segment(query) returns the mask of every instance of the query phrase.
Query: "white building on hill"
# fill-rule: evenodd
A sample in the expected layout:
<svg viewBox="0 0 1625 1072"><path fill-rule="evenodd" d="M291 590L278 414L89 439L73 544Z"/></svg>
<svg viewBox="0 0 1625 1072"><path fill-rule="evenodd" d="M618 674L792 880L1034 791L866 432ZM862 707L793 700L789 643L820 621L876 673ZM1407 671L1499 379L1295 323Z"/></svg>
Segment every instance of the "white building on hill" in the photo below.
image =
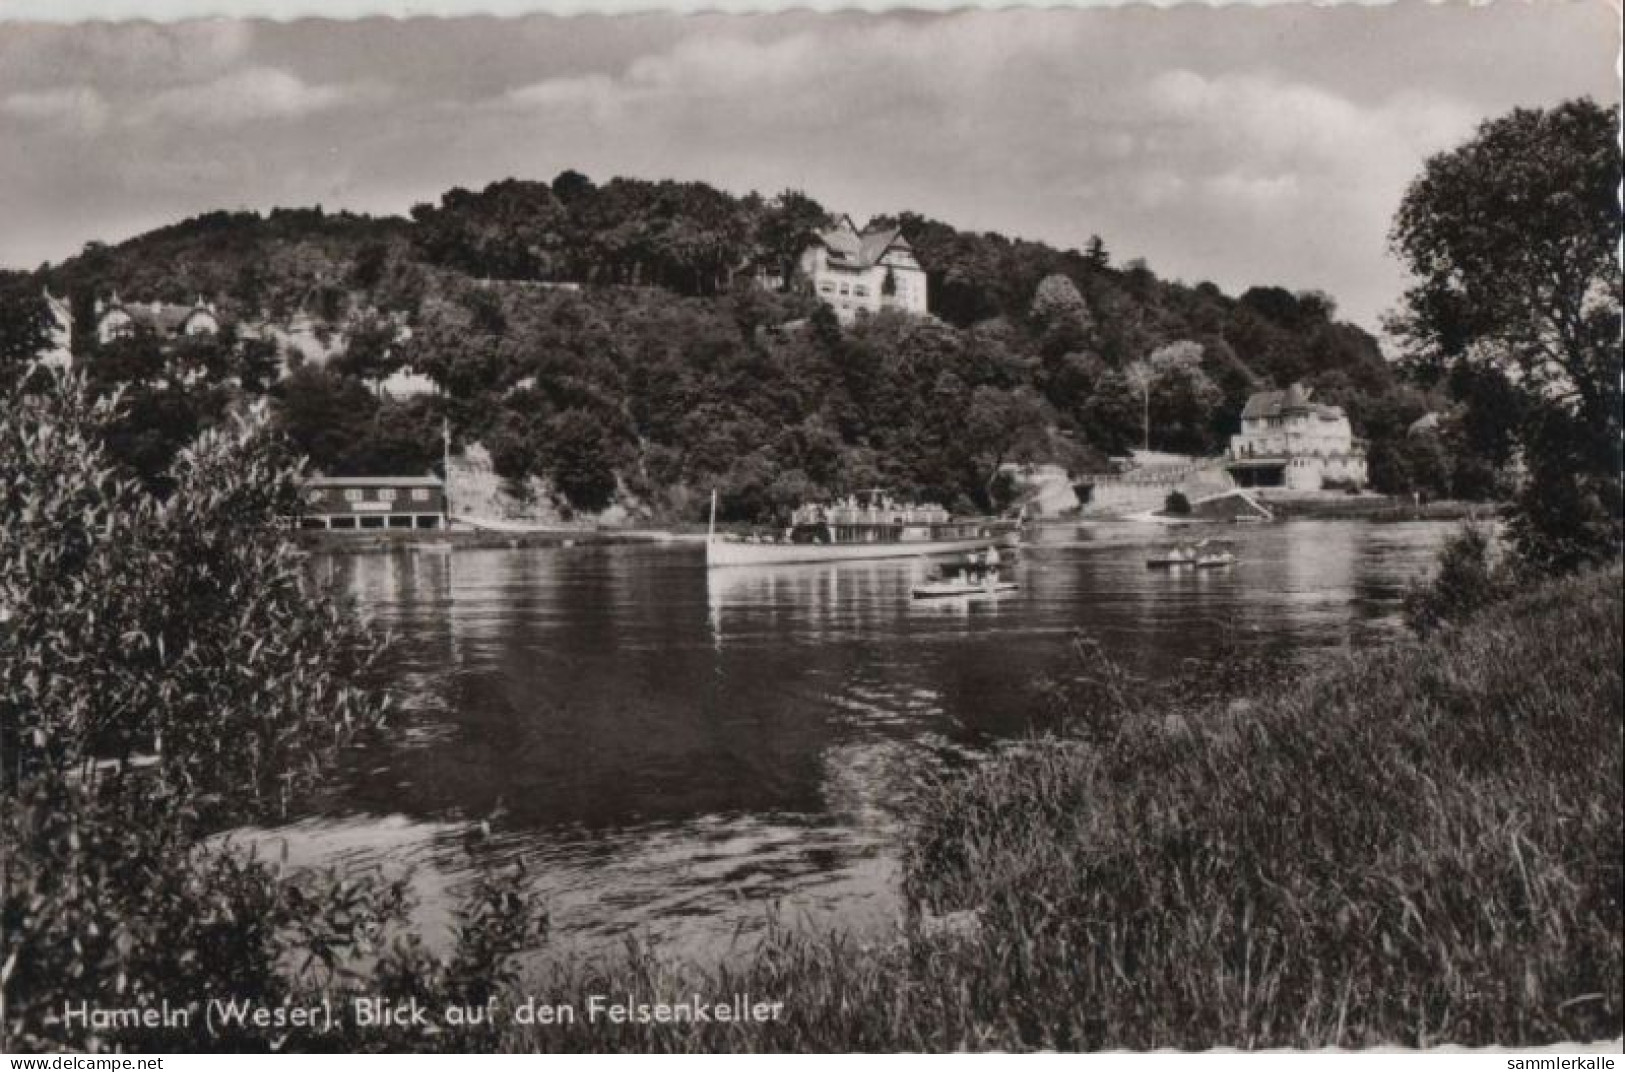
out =
<svg viewBox="0 0 1625 1072"><path fill-rule="evenodd" d="M1226 467L1239 486L1296 490L1320 490L1333 484L1363 486L1367 483L1365 442L1354 438L1350 422L1341 407L1311 403L1309 390L1296 383L1287 389L1253 393L1243 411L1241 433L1232 437Z"/></svg>
<svg viewBox="0 0 1625 1072"><path fill-rule="evenodd" d="M927 278L908 242L895 227L857 229L849 217L843 216L835 227L819 231L801 257L797 268L799 276L810 284L817 297L832 308L841 322L851 322L860 313L877 313L888 308L923 316L927 311Z"/></svg>

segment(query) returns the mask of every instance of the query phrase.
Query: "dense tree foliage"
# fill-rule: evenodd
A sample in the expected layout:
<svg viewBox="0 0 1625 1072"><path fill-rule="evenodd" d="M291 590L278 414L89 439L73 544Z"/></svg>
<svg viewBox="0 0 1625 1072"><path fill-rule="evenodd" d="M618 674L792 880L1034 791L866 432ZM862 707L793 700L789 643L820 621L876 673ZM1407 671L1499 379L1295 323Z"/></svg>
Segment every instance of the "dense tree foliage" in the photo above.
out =
<svg viewBox="0 0 1625 1072"><path fill-rule="evenodd" d="M1393 224L1392 245L1416 278L1392 327L1405 339L1411 364L1424 379L1452 379L1472 414L1462 431L1474 448L1492 458L1510 453L1500 428L1517 428L1530 476L1513 527L1525 555L1560 568L1617 552L1621 541L1621 299L1618 110L1577 99L1550 109L1519 109L1482 125L1469 143L1431 158L1409 189Z"/></svg>
<svg viewBox="0 0 1625 1072"><path fill-rule="evenodd" d="M955 228L909 212L890 218L914 246L930 278L931 320L877 317L843 328L789 273L810 232L832 216L801 191L735 197L700 183L594 180L566 171L549 183L505 179L477 192L458 189L396 221L309 210L208 214L113 247L97 246L26 281L70 294L78 317L76 346L103 378L173 388L174 345L97 348L90 330L96 297L217 301L238 335L185 387L270 392L287 433L321 470L338 473L421 472L439 459L442 419L459 445L481 441L517 490L543 476L563 509L592 511L615 499L670 517L696 514L712 485L723 489L725 516L769 520L800 497L879 482L965 508L998 508L1004 492L989 470L1008 460L1052 460L1084 469L1146 442L1154 449L1203 454L1223 450L1249 392L1301 380L1348 409L1375 453L1403 454L1406 425L1444 403L1448 382L1423 395L1397 383L1372 336L1337 319L1331 298L1261 285L1233 299L1213 285L1162 281L1141 261L1116 267L1099 240L1082 252ZM273 385L273 367L300 364L260 329L301 316L331 352ZM140 470L151 473L172 445L216 418L213 409L176 417L176 432L140 449ZM429 376L439 394L410 400L391 398L379 385L403 368ZM999 419L1024 425L994 432Z"/></svg>
<svg viewBox="0 0 1625 1072"><path fill-rule="evenodd" d="M50 346L51 317L43 291L30 276L22 273L0 273L0 388L18 379L27 365Z"/></svg>

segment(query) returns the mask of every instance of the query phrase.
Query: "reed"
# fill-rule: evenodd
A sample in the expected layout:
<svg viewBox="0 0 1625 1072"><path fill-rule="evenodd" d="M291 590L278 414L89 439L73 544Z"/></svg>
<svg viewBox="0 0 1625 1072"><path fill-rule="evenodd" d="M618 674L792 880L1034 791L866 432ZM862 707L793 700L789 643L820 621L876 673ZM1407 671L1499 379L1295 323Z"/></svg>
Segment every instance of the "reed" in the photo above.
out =
<svg viewBox="0 0 1625 1072"><path fill-rule="evenodd" d="M1428 637L1355 654L1296 680L1275 680L1246 699L1139 692L1112 666L1091 668L1084 687L1060 694L1073 709L1067 729L1029 740L967 771L938 775L916 789L906 855L907 921L878 941L776 930L745 962L706 972L672 966L637 950L611 962L555 969L536 994L579 1004L590 992L662 999L747 992L787 1003L783 1023L693 1026L587 1024L507 1032L510 1048L650 1050L892 1050L1291 1047L1458 1044L1523 1046L1620 1034L1622 805L1621 572L1617 567L1545 586Z"/></svg>

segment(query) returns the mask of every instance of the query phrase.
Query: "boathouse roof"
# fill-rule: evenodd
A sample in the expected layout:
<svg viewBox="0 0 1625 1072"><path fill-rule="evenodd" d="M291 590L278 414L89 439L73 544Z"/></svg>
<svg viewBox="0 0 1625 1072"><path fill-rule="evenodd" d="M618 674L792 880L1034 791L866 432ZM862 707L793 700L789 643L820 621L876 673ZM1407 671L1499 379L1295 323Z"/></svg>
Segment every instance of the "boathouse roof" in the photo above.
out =
<svg viewBox="0 0 1625 1072"><path fill-rule="evenodd" d="M315 476L306 479L305 484L309 486L322 487L441 487L443 482L439 477L429 476L371 476L367 477Z"/></svg>

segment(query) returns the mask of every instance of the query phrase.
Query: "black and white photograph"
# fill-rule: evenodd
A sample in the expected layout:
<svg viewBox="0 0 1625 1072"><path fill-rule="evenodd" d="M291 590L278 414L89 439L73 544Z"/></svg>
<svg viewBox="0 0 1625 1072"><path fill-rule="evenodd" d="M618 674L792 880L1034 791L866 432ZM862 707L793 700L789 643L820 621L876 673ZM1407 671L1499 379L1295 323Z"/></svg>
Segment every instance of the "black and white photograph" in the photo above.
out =
<svg viewBox="0 0 1625 1072"><path fill-rule="evenodd" d="M1625 1033L1625 716L1620 11L1617 0L686 11L345 0L335 4L0 0L0 1048L13 1068L164 1069L161 1059L47 1065L28 1055L312 1053L1120 1053L1486 1051L1614 1067Z"/></svg>

